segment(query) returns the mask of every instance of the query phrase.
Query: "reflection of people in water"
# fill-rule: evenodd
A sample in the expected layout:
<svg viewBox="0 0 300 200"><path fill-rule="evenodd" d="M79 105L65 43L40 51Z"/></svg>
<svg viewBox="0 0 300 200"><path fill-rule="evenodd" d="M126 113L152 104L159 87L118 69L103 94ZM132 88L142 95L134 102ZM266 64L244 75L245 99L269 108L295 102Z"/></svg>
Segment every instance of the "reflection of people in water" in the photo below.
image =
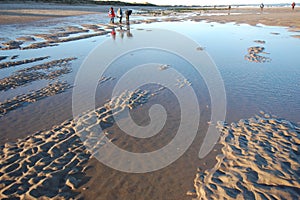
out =
<svg viewBox="0 0 300 200"><path fill-rule="evenodd" d="M113 28L111 32L111 35L114 40L115 40L116 35L115 28Z"/></svg>
<svg viewBox="0 0 300 200"><path fill-rule="evenodd" d="M126 33L127 37L133 37L132 33L130 31L130 25L128 23Z"/></svg>
<svg viewBox="0 0 300 200"><path fill-rule="evenodd" d="M118 30L117 31L120 36L121 40L122 39L124 38L124 34L126 31L126 36L129 38L133 37L133 35L130 31L130 26L128 25L127 25L125 30L123 26L119 26L120 29ZM111 33L112 38L115 40L116 38L116 32L115 28L112 28Z"/></svg>
<svg viewBox="0 0 300 200"><path fill-rule="evenodd" d="M125 38L124 37L124 31L122 26L120 26L119 34L121 39Z"/></svg>

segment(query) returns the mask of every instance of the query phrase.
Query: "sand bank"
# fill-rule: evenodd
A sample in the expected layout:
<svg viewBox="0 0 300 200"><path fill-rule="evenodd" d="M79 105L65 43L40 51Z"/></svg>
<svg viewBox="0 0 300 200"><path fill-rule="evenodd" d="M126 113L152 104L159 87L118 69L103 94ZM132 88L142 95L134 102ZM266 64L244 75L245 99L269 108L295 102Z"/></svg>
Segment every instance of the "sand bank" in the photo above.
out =
<svg viewBox="0 0 300 200"><path fill-rule="evenodd" d="M300 178L299 176L300 162L299 158L300 150L300 128L285 120L272 117L266 113L263 117L258 116L245 120L241 120L237 123L233 123L229 125L225 123L219 123L218 126L222 134L220 142L223 145L222 152L217 158L218 162L213 169L198 172L194 182L195 188L195 193L189 192L189 194L197 196L197 199L287 199L299 199Z"/></svg>
<svg viewBox="0 0 300 200"><path fill-rule="evenodd" d="M235 8L230 11L226 10L222 11L218 11L218 13L223 13L223 15L216 15L206 16L206 13L200 12L198 16L191 17L196 21L203 20L214 22L226 23L231 22L235 22L240 24L244 23L245 24L255 25L260 24L272 26L285 26L290 28L295 31L300 31L300 10L296 10L292 11L291 8L265 8L262 13L259 8ZM216 11L212 11L208 14L216 13Z"/></svg>
<svg viewBox="0 0 300 200"><path fill-rule="evenodd" d="M102 9L102 7L92 6L78 6L58 4L36 3L35 2L23 3L13 3L15 4L7 3L0 3L0 24L5 24L24 23L53 18L65 17L70 16L76 16L80 15L93 14L106 11L107 9L104 5Z"/></svg>
<svg viewBox="0 0 300 200"><path fill-rule="evenodd" d="M57 18L61 17L74 16L91 14L95 14L95 12L81 11L74 11L54 10L33 10L27 9L29 10L4 10L6 11L1 10L0 15L0 24L24 23L52 18Z"/></svg>

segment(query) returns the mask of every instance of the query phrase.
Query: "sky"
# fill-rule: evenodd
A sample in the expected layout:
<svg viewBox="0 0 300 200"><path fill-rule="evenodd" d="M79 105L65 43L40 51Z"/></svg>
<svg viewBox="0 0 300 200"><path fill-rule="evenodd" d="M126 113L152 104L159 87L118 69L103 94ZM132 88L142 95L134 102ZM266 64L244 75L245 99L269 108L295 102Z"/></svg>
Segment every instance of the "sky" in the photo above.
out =
<svg viewBox="0 0 300 200"><path fill-rule="evenodd" d="M240 4L258 4L262 3L267 4L288 3L292 3L293 0L290 1L286 0L123 0L126 2L133 2L142 3L147 2L159 5L204 5L221 5Z"/></svg>

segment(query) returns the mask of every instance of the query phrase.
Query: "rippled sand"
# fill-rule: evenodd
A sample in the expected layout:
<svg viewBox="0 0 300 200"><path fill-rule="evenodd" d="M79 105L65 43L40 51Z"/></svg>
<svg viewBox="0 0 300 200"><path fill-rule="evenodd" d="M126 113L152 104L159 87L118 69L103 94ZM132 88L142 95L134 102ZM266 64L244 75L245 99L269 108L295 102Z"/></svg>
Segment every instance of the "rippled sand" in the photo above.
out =
<svg viewBox="0 0 300 200"><path fill-rule="evenodd" d="M222 134L220 142L223 145L222 152L217 158L217 163L212 169L198 172L194 181L195 193L190 192L189 194L197 196L197 199L299 199L300 185L300 128L285 120L271 117L267 113L262 117L258 116L245 120L241 120L237 123L227 124L219 123L218 126Z"/></svg>
<svg viewBox="0 0 300 200"><path fill-rule="evenodd" d="M7 143L0 147L0 198L19 198L23 199L46 198L69 199L79 195L78 188L90 179L85 174L87 168L86 164L93 154L98 153L99 148L109 142L113 142L116 140L111 133L105 131L101 132L97 132L97 127L100 123L113 124L113 111L115 115L121 112L126 108L132 109L137 106L147 101L148 95L148 91L139 91L131 92L126 91L119 96L114 98L102 107L94 111L91 111L73 120L68 120L50 130L38 132L14 143ZM85 188L80 189L85 190Z"/></svg>

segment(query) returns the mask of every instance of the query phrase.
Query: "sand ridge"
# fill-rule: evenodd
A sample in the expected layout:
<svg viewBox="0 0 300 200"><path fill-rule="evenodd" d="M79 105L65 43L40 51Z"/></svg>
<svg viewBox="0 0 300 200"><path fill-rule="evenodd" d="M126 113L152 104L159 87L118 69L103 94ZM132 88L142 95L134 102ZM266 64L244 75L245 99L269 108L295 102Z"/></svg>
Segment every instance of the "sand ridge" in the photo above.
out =
<svg viewBox="0 0 300 200"><path fill-rule="evenodd" d="M50 58L49 56L42 56L44 57L40 57L28 59L16 61L12 61L4 62L0 63L0 69L5 68L7 68L20 65L25 64L31 63L39 61ZM8 57L3 57L3 60L7 58ZM12 57L11 59L13 59ZM14 59L16 59L15 57Z"/></svg>
<svg viewBox="0 0 300 200"><path fill-rule="evenodd" d="M286 120L280 119L265 114L262 116L258 116L245 120L241 120L237 123L227 124L222 122L218 123L218 127L222 134L220 142L223 145L222 152L217 158L217 163L213 169L198 172L194 181L195 193L188 194L197 196L197 199L299 199L300 177L300 128Z"/></svg>
<svg viewBox="0 0 300 200"><path fill-rule="evenodd" d="M0 45L0 50L5 50L18 49L22 50L35 49L52 46L56 46L61 43L73 41L83 39L89 38L97 36L105 35L110 32L102 28L106 26L102 24L96 25L98 24L90 25L83 24L82 27L73 26L61 27L59 31L55 30L51 32L45 34L45 33L41 34L35 33L31 36L28 37L32 39L30 40L26 39L26 44L24 41L26 36L21 37L6 41L2 42L1 47Z"/></svg>

